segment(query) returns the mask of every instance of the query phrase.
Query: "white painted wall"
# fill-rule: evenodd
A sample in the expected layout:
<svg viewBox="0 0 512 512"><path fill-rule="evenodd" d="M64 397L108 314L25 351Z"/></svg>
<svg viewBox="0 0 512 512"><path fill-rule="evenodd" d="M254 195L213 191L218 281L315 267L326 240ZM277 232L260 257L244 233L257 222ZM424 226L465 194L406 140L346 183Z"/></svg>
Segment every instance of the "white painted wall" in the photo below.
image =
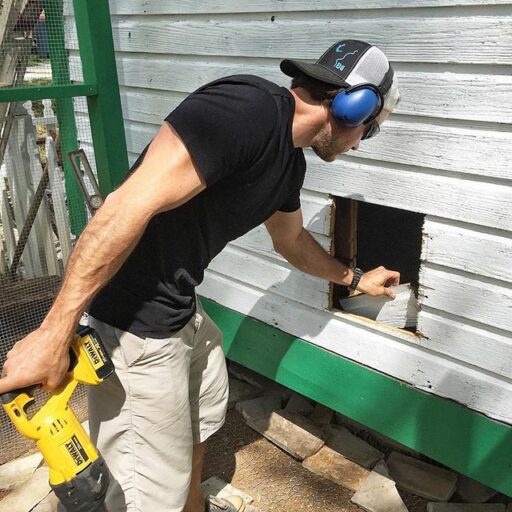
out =
<svg viewBox="0 0 512 512"><path fill-rule="evenodd" d="M265 231L260 227L231 244L213 263L200 293L232 308L334 352L422 389L457 401L498 420L512 424L512 146L512 1L454 0L250 0L184 0L178 3L159 0L111 0L112 21L128 147L133 162L169 111L198 86L217 77L235 73L255 73L286 86L289 79L278 71L280 58L316 58L338 38L359 38L379 45L391 59L401 83L402 101L378 138L362 144L360 150L327 165L308 152L308 173L302 200L306 225L325 248L330 249L331 202L329 193L427 214L422 257L419 329L423 336L416 337L357 318L328 311L328 284L296 272L273 249ZM77 54L70 39L72 59Z"/></svg>

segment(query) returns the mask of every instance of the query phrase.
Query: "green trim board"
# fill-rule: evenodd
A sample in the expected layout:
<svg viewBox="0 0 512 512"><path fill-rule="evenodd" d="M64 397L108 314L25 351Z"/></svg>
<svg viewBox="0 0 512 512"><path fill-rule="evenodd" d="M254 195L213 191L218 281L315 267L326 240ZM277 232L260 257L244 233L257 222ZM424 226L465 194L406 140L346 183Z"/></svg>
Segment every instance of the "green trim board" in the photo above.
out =
<svg viewBox="0 0 512 512"><path fill-rule="evenodd" d="M125 177L129 168L117 72L112 34L111 21L108 0L101 0L94 2L79 0L73 0L74 12L83 71L84 82L97 83L99 91L98 95L87 97L89 116L99 183L102 194L106 195L118 186Z"/></svg>
<svg viewBox="0 0 512 512"><path fill-rule="evenodd" d="M224 347L227 358L241 364L345 415L459 472L482 482L507 495L512 497L512 428L483 416L457 403L422 391L295 337L264 323L227 308L207 299L202 299L203 307L224 332Z"/></svg>
<svg viewBox="0 0 512 512"><path fill-rule="evenodd" d="M70 152L78 149L77 130L73 101L72 97L57 97L55 103L56 112L60 134L60 141L63 158L63 167L65 179L65 187L69 210L70 225L72 233L76 235L80 234L87 222L87 217L84 203L79 185L76 180L71 164L65 156ZM63 0L44 0L43 4L45 12L52 77L53 84L51 88L62 87L69 88L71 84L67 51L65 47L65 40L63 14ZM53 89L48 91L48 97L53 98Z"/></svg>
<svg viewBox="0 0 512 512"><path fill-rule="evenodd" d="M67 85L52 85L37 87L32 86L11 88L4 88L0 89L0 102L20 102L30 100L37 100L49 98L57 99L96 95L98 92L98 87L94 84L69 84Z"/></svg>

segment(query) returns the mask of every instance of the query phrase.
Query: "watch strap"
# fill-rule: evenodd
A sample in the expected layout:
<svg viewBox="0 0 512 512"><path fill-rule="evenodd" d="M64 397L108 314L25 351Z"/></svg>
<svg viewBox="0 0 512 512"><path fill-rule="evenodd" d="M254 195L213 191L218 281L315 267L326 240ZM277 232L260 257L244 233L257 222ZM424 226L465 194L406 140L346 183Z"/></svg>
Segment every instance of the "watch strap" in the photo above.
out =
<svg viewBox="0 0 512 512"><path fill-rule="evenodd" d="M353 278L351 283L348 287L349 291L354 291L356 290L359 283L364 272L359 268L357 267L353 269Z"/></svg>

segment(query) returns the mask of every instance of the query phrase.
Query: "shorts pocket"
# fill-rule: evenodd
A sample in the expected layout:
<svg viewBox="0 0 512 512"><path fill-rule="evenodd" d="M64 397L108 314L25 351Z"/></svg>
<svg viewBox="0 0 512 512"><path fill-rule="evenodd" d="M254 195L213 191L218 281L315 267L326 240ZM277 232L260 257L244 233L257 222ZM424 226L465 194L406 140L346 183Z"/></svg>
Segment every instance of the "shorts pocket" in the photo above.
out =
<svg viewBox="0 0 512 512"><path fill-rule="evenodd" d="M131 367L135 365L143 359L147 349L148 339L139 337L134 334L114 328L114 330L119 342L119 346L123 356L123 358L127 367Z"/></svg>

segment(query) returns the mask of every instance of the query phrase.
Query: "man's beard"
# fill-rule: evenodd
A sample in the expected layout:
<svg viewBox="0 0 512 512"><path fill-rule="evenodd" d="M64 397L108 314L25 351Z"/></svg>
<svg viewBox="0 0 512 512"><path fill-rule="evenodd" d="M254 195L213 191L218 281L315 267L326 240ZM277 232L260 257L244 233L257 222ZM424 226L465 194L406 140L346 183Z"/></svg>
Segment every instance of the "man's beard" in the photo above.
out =
<svg viewBox="0 0 512 512"><path fill-rule="evenodd" d="M335 150L331 134L326 131L328 130L322 130L316 137L311 147L318 157L327 162L331 162L335 160L338 153L339 152Z"/></svg>

